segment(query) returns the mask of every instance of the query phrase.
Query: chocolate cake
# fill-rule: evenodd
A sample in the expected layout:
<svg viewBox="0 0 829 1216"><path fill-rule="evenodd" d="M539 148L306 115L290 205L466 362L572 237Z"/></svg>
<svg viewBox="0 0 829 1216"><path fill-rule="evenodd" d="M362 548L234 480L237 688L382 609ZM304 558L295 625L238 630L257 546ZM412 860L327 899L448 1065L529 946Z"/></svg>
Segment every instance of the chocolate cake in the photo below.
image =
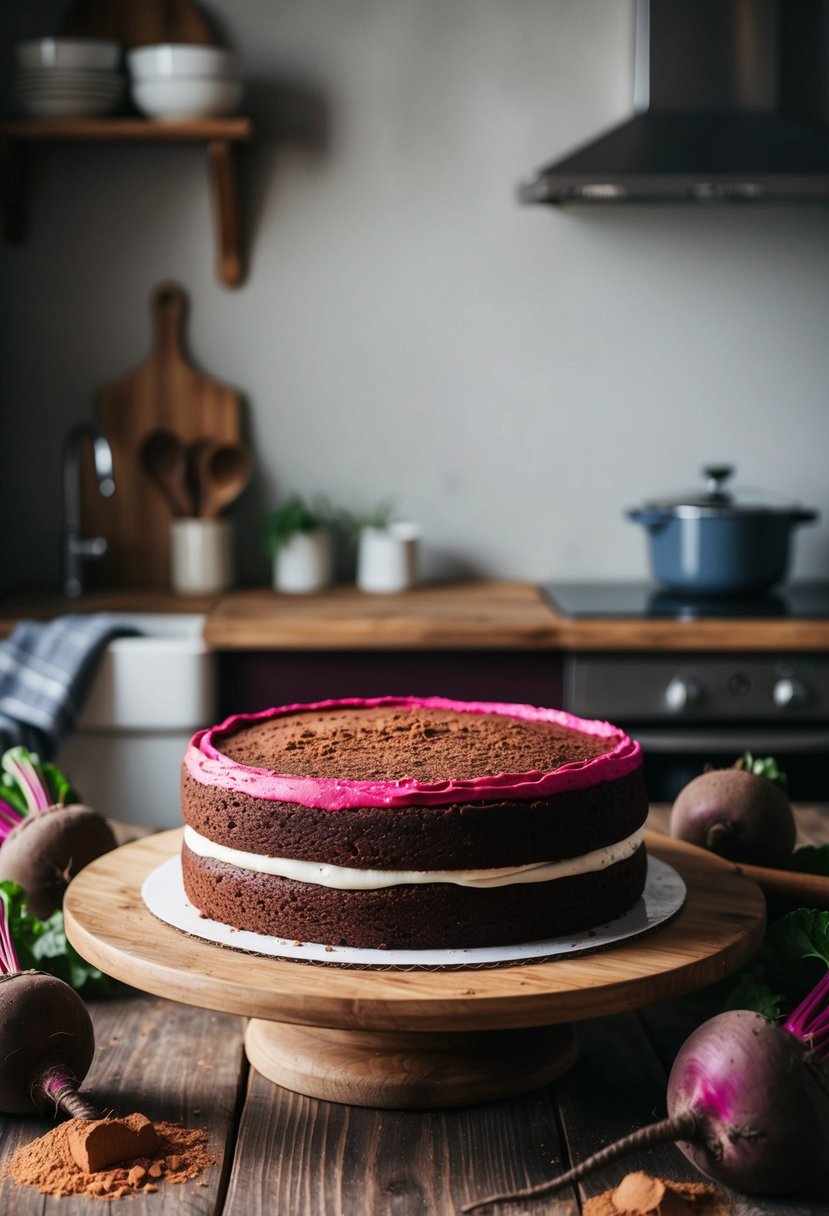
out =
<svg viewBox="0 0 829 1216"><path fill-rule="evenodd" d="M186 895L205 916L239 928L295 940L380 949L472 947L547 939L603 924L631 908L643 891L647 863L641 830L648 810L639 745L613 726L527 705L387 697L292 705L252 715L238 715L193 737L185 758L182 775L182 813L186 825L182 864Z"/></svg>

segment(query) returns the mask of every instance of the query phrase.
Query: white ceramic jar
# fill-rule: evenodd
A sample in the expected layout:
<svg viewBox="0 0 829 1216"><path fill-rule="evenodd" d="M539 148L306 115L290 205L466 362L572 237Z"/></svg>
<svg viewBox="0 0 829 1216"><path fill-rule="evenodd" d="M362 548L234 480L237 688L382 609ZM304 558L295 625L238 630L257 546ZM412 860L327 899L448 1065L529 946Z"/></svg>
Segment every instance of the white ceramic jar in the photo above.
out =
<svg viewBox="0 0 829 1216"><path fill-rule="evenodd" d="M368 526L361 529L358 542L357 569L357 587L363 591L381 593L393 593L411 588L417 582L420 531L415 524L404 521L391 523L383 528Z"/></svg>
<svg viewBox="0 0 829 1216"><path fill-rule="evenodd" d="M277 591L295 594L311 593L322 589L332 582L332 548L330 532L326 529L299 531L278 546L273 561L273 586Z"/></svg>
<svg viewBox="0 0 829 1216"><path fill-rule="evenodd" d="M176 518L171 521L171 580L173 592L186 595L214 594L230 588L233 580L233 563L231 522L226 519Z"/></svg>

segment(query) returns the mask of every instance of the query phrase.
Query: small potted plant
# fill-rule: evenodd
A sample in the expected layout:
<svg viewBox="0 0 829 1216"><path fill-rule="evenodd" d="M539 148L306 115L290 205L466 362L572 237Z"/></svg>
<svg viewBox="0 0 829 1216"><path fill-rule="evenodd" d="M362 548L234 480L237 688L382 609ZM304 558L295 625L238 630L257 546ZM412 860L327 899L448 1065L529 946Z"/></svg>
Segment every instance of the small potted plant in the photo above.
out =
<svg viewBox="0 0 829 1216"><path fill-rule="evenodd" d="M311 506L299 495L293 495L265 519L263 529L265 542L273 563L273 585L277 591L298 594L315 592L330 584L332 577L331 511L323 500L316 500Z"/></svg>
<svg viewBox="0 0 829 1216"><path fill-rule="evenodd" d="M417 582L420 529L414 523L393 519L393 504L385 499L370 514L354 523L357 540L357 565L356 580L358 588L364 591L382 593L393 593L409 589Z"/></svg>

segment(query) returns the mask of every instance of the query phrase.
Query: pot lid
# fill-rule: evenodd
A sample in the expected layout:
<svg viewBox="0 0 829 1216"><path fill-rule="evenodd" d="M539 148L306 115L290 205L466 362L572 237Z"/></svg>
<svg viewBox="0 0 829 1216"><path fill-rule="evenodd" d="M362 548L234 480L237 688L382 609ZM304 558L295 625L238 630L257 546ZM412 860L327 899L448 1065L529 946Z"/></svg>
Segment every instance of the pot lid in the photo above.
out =
<svg viewBox="0 0 829 1216"><path fill-rule="evenodd" d="M725 485L734 476L734 465L704 465L702 475L705 479L705 488L689 491L678 496L649 500L645 505L645 510L672 515L696 514L715 515L772 514L806 514L799 503L753 489L734 489Z"/></svg>

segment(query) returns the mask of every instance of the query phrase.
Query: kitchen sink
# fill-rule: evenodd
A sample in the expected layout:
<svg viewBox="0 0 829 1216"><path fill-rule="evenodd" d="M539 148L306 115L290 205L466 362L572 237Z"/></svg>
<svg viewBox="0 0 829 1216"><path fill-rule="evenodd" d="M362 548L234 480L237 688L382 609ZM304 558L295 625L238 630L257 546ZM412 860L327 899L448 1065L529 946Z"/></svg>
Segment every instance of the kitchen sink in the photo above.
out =
<svg viewBox="0 0 829 1216"><path fill-rule="evenodd" d="M62 749L57 761L75 783L84 801L112 819L164 827L178 826L180 768L187 742L195 731L215 721L216 697L216 661L203 642L204 615L196 613L115 613L111 614L139 631L139 635L116 638L106 647L77 730Z"/></svg>

